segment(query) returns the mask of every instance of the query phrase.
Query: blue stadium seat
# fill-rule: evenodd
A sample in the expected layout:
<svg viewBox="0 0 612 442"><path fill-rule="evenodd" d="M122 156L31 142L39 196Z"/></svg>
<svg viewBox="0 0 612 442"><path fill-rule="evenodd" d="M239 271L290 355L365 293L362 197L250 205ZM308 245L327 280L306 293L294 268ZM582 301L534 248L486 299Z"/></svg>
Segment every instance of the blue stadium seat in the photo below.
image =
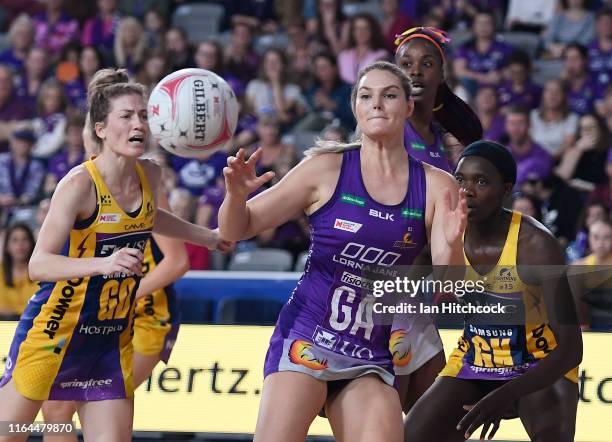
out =
<svg viewBox="0 0 612 442"><path fill-rule="evenodd" d="M520 49L528 54L532 60L536 58L541 46L541 39L539 35L528 32L509 31L503 33L502 36L505 41L516 49Z"/></svg>
<svg viewBox="0 0 612 442"><path fill-rule="evenodd" d="M213 323L214 309L214 304L212 300L207 300L200 297L192 296L185 296L181 294L178 298L181 312L181 323L193 323L191 324Z"/></svg>
<svg viewBox="0 0 612 442"><path fill-rule="evenodd" d="M564 67L564 63L563 60L536 60L534 63L534 71L531 78L534 83L543 86L548 80L553 79L560 78L561 73Z"/></svg>
<svg viewBox="0 0 612 442"><path fill-rule="evenodd" d="M191 43L196 43L209 37L216 36L219 32L220 25L224 12L224 6L218 4L206 3L188 3L178 7L173 14L172 19L172 25L183 28L187 33Z"/></svg>
<svg viewBox="0 0 612 442"><path fill-rule="evenodd" d="M380 5L380 1L376 0L370 0L363 3L349 3L345 2L342 6L342 12L346 15L350 17L359 14L365 13L369 14L373 16L381 22L384 18L384 14Z"/></svg>
<svg viewBox="0 0 612 442"><path fill-rule="evenodd" d="M217 323L222 324L255 325L274 325L284 304L279 301L261 298L225 298L218 304L217 319Z"/></svg>

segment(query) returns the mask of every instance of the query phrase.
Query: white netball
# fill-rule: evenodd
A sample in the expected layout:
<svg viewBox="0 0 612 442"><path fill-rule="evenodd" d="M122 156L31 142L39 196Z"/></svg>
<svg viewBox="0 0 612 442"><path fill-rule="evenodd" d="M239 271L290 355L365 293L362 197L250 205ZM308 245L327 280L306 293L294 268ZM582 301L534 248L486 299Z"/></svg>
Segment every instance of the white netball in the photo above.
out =
<svg viewBox="0 0 612 442"><path fill-rule="evenodd" d="M171 73L160 81L152 91L148 101L148 121L152 135L163 148L169 152L183 157L202 158L225 147L230 143L237 124L239 108L234 92L224 79L210 71L194 68L188 68Z"/></svg>

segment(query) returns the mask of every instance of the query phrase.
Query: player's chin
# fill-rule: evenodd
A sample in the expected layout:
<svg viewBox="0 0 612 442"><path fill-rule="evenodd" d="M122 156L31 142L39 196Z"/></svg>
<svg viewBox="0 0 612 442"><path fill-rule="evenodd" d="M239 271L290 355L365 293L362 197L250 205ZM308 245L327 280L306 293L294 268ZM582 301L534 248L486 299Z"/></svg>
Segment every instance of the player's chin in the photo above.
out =
<svg viewBox="0 0 612 442"><path fill-rule="evenodd" d="M120 153L124 156L132 158L137 158L144 154L146 150L146 146L145 143L129 143L126 145L122 146Z"/></svg>

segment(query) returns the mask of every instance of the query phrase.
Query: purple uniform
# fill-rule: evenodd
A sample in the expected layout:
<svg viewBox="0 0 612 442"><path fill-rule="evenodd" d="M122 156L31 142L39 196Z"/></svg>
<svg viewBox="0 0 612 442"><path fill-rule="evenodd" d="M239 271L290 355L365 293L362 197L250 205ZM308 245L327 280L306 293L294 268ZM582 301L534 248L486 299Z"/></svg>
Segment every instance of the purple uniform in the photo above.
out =
<svg viewBox="0 0 612 442"><path fill-rule="evenodd" d="M483 131L483 139L497 141L498 143L505 134L505 117L501 113L497 113L493 118L489 127Z"/></svg>
<svg viewBox="0 0 612 442"><path fill-rule="evenodd" d="M524 107L530 110L538 107L541 98L542 90L540 87L532 83L527 83L524 90L521 92L517 92L512 88L512 84L509 82L504 82L500 87L498 92L500 105L501 107L505 106L516 105Z"/></svg>
<svg viewBox="0 0 612 442"><path fill-rule="evenodd" d="M602 88L606 88L612 79L612 50L604 51L597 40L590 45L588 54L589 64L589 70L595 78L597 82Z"/></svg>
<svg viewBox="0 0 612 442"><path fill-rule="evenodd" d="M593 78L589 77L578 90L570 89L568 96L568 101L570 110L581 116L594 112L594 102L596 98L598 98L600 88L597 83Z"/></svg>
<svg viewBox="0 0 612 442"><path fill-rule="evenodd" d="M412 126L408 120L404 128L404 144L409 154L413 157L421 161L446 171L450 172L451 168L447 158L442 140L442 128L436 123L432 124L431 128L435 136L435 140L433 144L429 145L424 140Z"/></svg>
<svg viewBox="0 0 612 442"><path fill-rule="evenodd" d="M393 385L395 372L393 367L406 365L411 357L410 351L399 351L409 330L373 323L373 304L376 299L369 292L372 283L361 275L366 266L375 266L389 276L396 271L393 266L410 265L426 243L425 213L426 187L424 168L420 161L409 158L409 183L405 198L401 203L392 206L380 204L370 197L362 179L360 163L360 148L344 152L340 176L334 193L329 201L309 217L311 232L311 244L305 270L289 300L282 310L272 336L264 367L265 376L278 371L299 371L325 381L356 378L367 373L376 373L388 384Z"/></svg>

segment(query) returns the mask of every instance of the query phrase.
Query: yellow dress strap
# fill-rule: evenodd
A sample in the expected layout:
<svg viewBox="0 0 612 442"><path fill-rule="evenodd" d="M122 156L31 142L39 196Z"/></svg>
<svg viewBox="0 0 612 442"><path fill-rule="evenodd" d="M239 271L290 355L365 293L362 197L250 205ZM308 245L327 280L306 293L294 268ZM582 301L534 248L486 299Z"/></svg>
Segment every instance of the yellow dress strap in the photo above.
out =
<svg viewBox="0 0 612 442"><path fill-rule="evenodd" d="M96 188L97 198L99 201L102 195L110 195L110 192L107 187L99 171L94 163L93 158L84 162L83 164L88 171L92 177Z"/></svg>
<svg viewBox="0 0 612 442"><path fill-rule="evenodd" d="M517 261L518 249L518 242L520 230L521 220L522 217L520 212L513 211L508 233L504 247L498 263L500 265L504 265L515 266Z"/></svg>
<svg viewBox="0 0 612 442"><path fill-rule="evenodd" d="M143 195L151 195L151 189L145 172L142 166L138 160L136 163L136 170L139 176L143 192Z"/></svg>

